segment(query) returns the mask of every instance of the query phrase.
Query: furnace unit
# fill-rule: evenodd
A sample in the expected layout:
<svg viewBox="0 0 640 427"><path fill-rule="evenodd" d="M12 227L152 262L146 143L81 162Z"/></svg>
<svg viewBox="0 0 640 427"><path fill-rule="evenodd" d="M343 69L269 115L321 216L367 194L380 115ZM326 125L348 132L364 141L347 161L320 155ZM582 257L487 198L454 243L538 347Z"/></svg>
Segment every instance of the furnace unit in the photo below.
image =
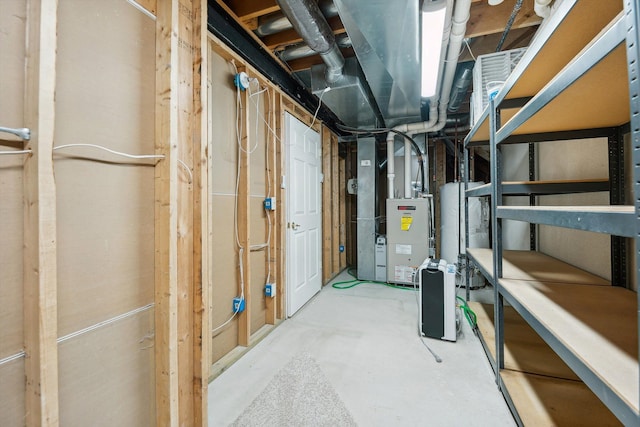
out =
<svg viewBox="0 0 640 427"><path fill-rule="evenodd" d="M386 203L387 229L387 281L391 283L405 284L409 285L414 284L414 276L418 268L429 255L429 200L425 198L419 199L387 199Z"/></svg>

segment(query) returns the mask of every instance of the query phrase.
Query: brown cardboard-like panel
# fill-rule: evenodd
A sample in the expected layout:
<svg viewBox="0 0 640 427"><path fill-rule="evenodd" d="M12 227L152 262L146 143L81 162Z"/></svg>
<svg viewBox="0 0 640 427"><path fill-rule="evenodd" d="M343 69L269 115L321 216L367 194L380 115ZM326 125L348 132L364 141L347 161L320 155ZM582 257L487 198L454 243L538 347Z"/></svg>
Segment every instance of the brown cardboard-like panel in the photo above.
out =
<svg viewBox="0 0 640 427"><path fill-rule="evenodd" d="M149 308L133 315L61 342L59 348L60 425L107 425L130 426L155 425L154 336L154 308Z"/></svg>
<svg viewBox="0 0 640 427"><path fill-rule="evenodd" d="M267 251L266 248L259 251L252 251L251 256L251 308L251 335L266 324L266 308L264 290L268 271L267 267ZM268 224L266 218L266 213L263 206L263 199L260 197L251 197L251 211L252 215L250 227L252 245L260 245L267 242L267 230Z"/></svg>
<svg viewBox="0 0 640 427"><path fill-rule="evenodd" d="M566 426L570 425L583 426L617 426L622 425L615 417L583 382L527 374L503 369L501 376L524 425L529 426Z"/></svg>
<svg viewBox="0 0 640 427"><path fill-rule="evenodd" d="M233 83L234 67L217 54L210 50L210 79L212 104L210 110L211 144L213 165L211 171L212 186L211 191L215 193L235 194L238 151L238 144L236 136L236 126L237 120L236 89Z"/></svg>
<svg viewBox="0 0 640 427"><path fill-rule="evenodd" d="M58 215L58 296L59 334L64 335L153 301L154 253L154 217L153 166L132 165L132 161L111 155L95 149L78 147L57 151L55 157ZM96 144L132 154L152 154L154 150L154 54L155 32L154 21L123 0L113 0L109 7L98 1L80 2L60 1L59 13L57 74L56 121L56 145L80 143ZM100 160L78 160L77 156ZM151 165L157 160L142 161ZM128 165L118 164L124 160Z"/></svg>
<svg viewBox="0 0 640 427"><path fill-rule="evenodd" d="M505 348L504 359L505 369L573 380L579 379L575 374L560 358L524 320L511 306L504 306L504 330ZM469 306L477 316L477 322L479 330L494 360L495 360L495 339L494 306L485 304L470 302Z"/></svg>
<svg viewBox="0 0 640 427"><path fill-rule="evenodd" d="M8 362L0 366L0 425L5 426L20 426L25 424L25 368L24 357Z"/></svg>
<svg viewBox="0 0 640 427"><path fill-rule="evenodd" d="M0 246L0 358L13 354L21 350L23 346L23 227L23 155L9 156L0 156L0 235L2 239ZM26 0L13 0L1 4L0 9L0 48L0 121L0 125L8 127L25 127L23 102L24 96L25 31L26 13ZM6 144L5 140L17 141L17 137L0 132L0 145ZM12 148L0 147L0 150L11 150L22 147L22 143L11 143Z"/></svg>
<svg viewBox="0 0 640 427"><path fill-rule="evenodd" d="M211 302L212 310L211 314L212 331L227 321L233 314L232 299L240 295L239 280L237 275L238 257L234 227L234 212L235 200L233 196L213 196L212 198L212 212L213 218L211 230L213 243L211 250L212 258L211 271ZM227 326L218 330L212 341L212 363L218 360L237 346L237 319L234 318Z"/></svg>

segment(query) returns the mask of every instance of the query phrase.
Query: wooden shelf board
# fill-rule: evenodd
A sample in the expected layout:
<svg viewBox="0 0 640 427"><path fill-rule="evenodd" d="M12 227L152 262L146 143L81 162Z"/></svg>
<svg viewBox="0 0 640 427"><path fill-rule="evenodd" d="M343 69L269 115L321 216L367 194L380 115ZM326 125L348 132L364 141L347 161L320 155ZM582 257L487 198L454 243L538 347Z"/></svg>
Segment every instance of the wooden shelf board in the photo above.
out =
<svg viewBox="0 0 640 427"><path fill-rule="evenodd" d="M605 286L611 284L607 280L542 253L533 251L504 250L503 255L503 277L508 279L523 280L536 280L542 282L549 282L575 284L600 285ZM493 272L493 253L491 249L483 248L468 248L467 251L480 266L488 272Z"/></svg>
<svg viewBox="0 0 640 427"><path fill-rule="evenodd" d="M628 406L638 413L638 403L640 399L638 379L639 375L638 358L638 311L637 294L627 289L609 286L589 286L561 283L500 279L500 291L510 303L515 306L529 324L534 320L540 325L536 331L540 334L554 337L569 352L574 355Z"/></svg>
<svg viewBox="0 0 640 427"><path fill-rule="evenodd" d="M567 13L564 17L552 17L547 24L548 28L542 27L531 42L531 46L506 82L504 100L534 96L580 52L604 28L622 11L622 1L578 1ZM619 66L620 52L616 52L615 58L609 58L601 71L577 87L569 90L568 100L553 103L554 107L544 109L535 116L536 120L521 127L514 134L523 134L613 126L628 122L629 112L622 122L618 113L628 105L628 91L622 94L623 98L616 98L614 94L627 89L626 62ZM486 118L474 126L475 130L470 142L489 141L489 120ZM599 113L607 109L597 102L604 94L604 100L610 99L612 104L616 104L614 111L597 114L597 122L590 121L594 108ZM508 122L518 109L502 110L502 123ZM616 78L614 91L609 91L609 87L601 82L611 83ZM576 113L575 108L579 104L585 111ZM576 127L576 122L582 125Z"/></svg>
<svg viewBox="0 0 640 427"><path fill-rule="evenodd" d="M622 425L615 417L583 382L541 376L508 370L501 370L501 377L515 406L519 416L525 426L565 426L569 425L582 426L617 426Z"/></svg>
<svg viewBox="0 0 640 427"><path fill-rule="evenodd" d="M505 357L504 364L505 369L548 376L558 378L579 381L578 377L524 320L512 307L504 306ZM478 328L492 356L495 361L495 346L494 309L493 305L468 302L470 308L476 313Z"/></svg>
<svg viewBox="0 0 640 427"><path fill-rule="evenodd" d="M595 191L591 188L597 187L597 191L608 191L608 179L583 179L579 180L551 180L529 181L507 181L503 182L503 196L516 195L538 195L561 194L588 192ZM487 183L467 190L467 196L472 197L491 196L491 184Z"/></svg>

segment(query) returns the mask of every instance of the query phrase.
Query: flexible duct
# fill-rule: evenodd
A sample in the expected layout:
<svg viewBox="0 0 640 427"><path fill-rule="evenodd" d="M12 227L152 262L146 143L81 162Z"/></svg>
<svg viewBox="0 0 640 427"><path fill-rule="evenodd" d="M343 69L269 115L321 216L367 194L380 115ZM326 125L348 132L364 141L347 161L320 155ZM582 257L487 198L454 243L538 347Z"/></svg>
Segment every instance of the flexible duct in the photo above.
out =
<svg viewBox="0 0 640 427"><path fill-rule="evenodd" d="M282 60L286 62L302 58L311 56L316 55L316 52L307 45L303 43L301 44L295 45L288 47L279 53L278 55ZM334 37L339 48L344 48L351 47L352 43L347 34L343 34Z"/></svg>
<svg viewBox="0 0 640 427"><path fill-rule="evenodd" d="M344 65L344 59L335 41L335 38L331 29L317 4L314 0L276 0L283 13L289 20L295 29L309 47L321 56L327 67L325 76L327 83L334 83L341 78Z"/></svg>
<svg viewBox="0 0 640 427"><path fill-rule="evenodd" d="M442 74L440 89L440 94L430 100L430 112L428 121L399 125L393 129L412 135L420 133L439 131L445 126L447 117L447 110L458 59L465 33L471 4L471 0L457 0L451 19L451 35L447 37L447 23L445 23L443 42L444 47L444 38L448 37L448 45L446 59L444 59L444 70ZM393 191L395 178L392 165L394 152L393 148L395 132L388 132L387 139L388 159L388 196L393 199ZM452 0L447 0L447 9L451 10ZM405 183L411 177L405 172ZM407 188L405 184L405 197Z"/></svg>
<svg viewBox="0 0 640 427"><path fill-rule="evenodd" d="M284 31L292 28L291 22L281 13L277 13L272 15L268 18L260 21L259 27L255 30L255 34L262 37ZM333 17L338 15L338 10L331 0L320 0L318 5L324 16L327 18Z"/></svg>

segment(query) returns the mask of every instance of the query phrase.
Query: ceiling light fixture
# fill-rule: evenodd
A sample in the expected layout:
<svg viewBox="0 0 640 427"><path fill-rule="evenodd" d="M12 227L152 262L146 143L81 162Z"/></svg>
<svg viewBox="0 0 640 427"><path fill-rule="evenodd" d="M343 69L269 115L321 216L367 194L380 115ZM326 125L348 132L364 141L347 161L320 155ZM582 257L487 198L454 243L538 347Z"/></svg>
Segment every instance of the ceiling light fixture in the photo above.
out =
<svg viewBox="0 0 640 427"><path fill-rule="evenodd" d="M422 9L422 18L421 29L422 37L421 42L422 46L421 67L421 96L425 98L436 96L436 91L442 51L442 41L446 15L446 2L442 1L433 1L425 0Z"/></svg>

